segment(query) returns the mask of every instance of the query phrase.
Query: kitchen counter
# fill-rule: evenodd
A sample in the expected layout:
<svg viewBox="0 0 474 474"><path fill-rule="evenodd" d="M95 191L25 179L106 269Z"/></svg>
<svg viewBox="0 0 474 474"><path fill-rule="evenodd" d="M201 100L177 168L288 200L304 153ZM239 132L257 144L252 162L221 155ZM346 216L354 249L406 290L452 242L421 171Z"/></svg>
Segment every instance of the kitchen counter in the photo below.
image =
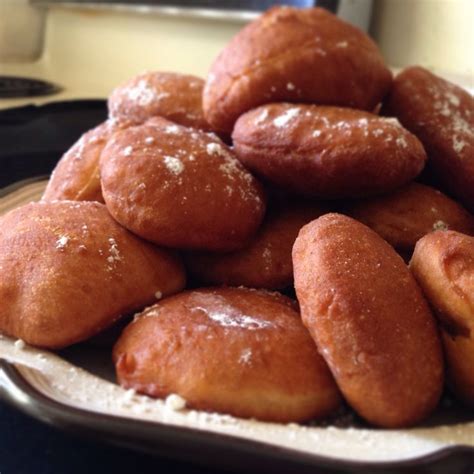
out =
<svg viewBox="0 0 474 474"><path fill-rule="evenodd" d="M213 18L167 15L157 12L143 13L139 11L99 10L76 7L53 6L49 9L46 17L44 51L40 58L31 62L0 62L0 75L31 77L48 80L59 84L64 89L59 94L38 98L0 99L0 108L13 107L33 102L38 104L52 101L85 98L105 98L115 86L136 74L146 70L174 71L193 74L205 77L210 66L220 50L249 19L244 16L240 19L223 17ZM449 43L445 26L443 30L446 45L437 61L435 43L431 49L425 44L432 37L412 36L417 30L412 23L407 23L407 14L414 14L420 23L426 1L410 2L411 8L406 8L395 15L395 7L392 1L385 0L376 4L372 32L379 41L386 59L398 68L408 64L420 62L435 72L468 88L474 89L473 58L469 50L456 51L456 57L462 54L466 57L462 68L445 58L447 49L457 46ZM387 19L391 15L396 23L411 25L410 30L398 35L396 41L386 42L394 31L402 31L388 24ZM418 44L401 47L400 38L405 42L410 34ZM466 38L465 49L473 42L474 30ZM400 52L403 48L409 53L404 62ZM464 14L474 16L470 7ZM428 21L436 13L434 7ZM458 19L459 12L451 15ZM427 31L426 24L421 30Z"/></svg>

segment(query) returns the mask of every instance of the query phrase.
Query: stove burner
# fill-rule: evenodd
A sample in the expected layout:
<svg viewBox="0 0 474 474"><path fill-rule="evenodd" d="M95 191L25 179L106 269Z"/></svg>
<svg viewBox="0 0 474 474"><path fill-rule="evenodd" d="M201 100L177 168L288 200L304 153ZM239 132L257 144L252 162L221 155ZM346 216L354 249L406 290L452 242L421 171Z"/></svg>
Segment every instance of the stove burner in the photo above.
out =
<svg viewBox="0 0 474 474"><path fill-rule="evenodd" d="M0 98L14 98L49 95L59 92L61 88L55 84L40 80L9 76L0 76Z"/></svg>

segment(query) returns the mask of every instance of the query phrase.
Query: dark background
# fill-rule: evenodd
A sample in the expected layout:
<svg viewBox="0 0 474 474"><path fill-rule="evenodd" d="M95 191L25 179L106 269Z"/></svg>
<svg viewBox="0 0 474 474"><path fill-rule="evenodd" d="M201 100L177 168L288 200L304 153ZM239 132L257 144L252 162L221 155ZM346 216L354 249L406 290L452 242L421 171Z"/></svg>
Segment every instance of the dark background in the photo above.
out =
<svg viewBox="0 0 474 474"><path fill-rule="evenodd" d="M134 452L121 448L117 448L99 443L93 443L43 424L24 415L0 401L0 474L96 474L135 474L160 473L213 474L224 471L220 470L212 470L177 462L173 462Z"/></svg>
<svg viewBox="0 0 474 474"><path fill-rule="evenodd" d="M33 0L36 4L47 3L90 3L117 4L140 5L169 6L189 8L203 8L227 10L258 11L263 11L275 5L289 5L297 7L308 7L319 6L327 8L334 12L340 0L223 0L127 0Z"/></svg>

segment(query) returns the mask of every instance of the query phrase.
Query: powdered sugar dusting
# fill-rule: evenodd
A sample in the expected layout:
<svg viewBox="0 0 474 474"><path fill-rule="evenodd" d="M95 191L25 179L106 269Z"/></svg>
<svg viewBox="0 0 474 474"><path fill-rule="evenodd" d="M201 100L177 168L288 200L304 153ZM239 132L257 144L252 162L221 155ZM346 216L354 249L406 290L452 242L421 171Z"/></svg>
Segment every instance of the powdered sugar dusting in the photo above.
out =
<svg viewBox="0 0 474 474"><path fill-rule="evenodd" d="M128 91L128 97L131 101L136 103L139 105L144 106L148 105L153 101L156 96L155 91L153 90L145 79L141 79L134 87L130 87Z"/></svg>
<svg viewBox="0 0 474 474"><path fill-rule="evenodd" d="M474 143L474 129L466 119L471 116L471 110L462 110L459 94L454 86L443 81L432 85L428 90L431 94L435 110L438 115L430 118L432 122L436 122L436 120L440 120L441 126L447 135L448 139L450 138L453 151L457 153L462 153L467 146Z"/></svg>
<svg viewBox="0 0 474 474"><path fill-rule="evenodd" d="M131 155L133 151L133 147L131 146L127 146L123 151L123 155L125 156L129 156Z"/></svg>
<svg viewBox="0 0 474 474"><path fill-rule="evenodd" d="M184 168L184 165L180 159L175 157L169 156L164 156L164 162L168 170L172 173L176 175L178 175L183 172Z"/></svg>
<svg viewBox="0 0 474 474"><path fill-rule="evenodd" d="M265 120L268 116L268 109L264 109L257 117L254 121L254 124L258 125L259 124Z"/></svg>
<svg viewBox="0 0 474 474"><path fill-rule="evenodd" d="M176 125L170 125L165 128L165 133L170 134L178 134L179 132L179 127Z"/></svg>
<svg viewBox="0 0 474 474"><path fill-rule="evenodd" d="M224 156L226 155L225 151L221 145L217 143L208 143L206 146L207 153L210 155L217 155Z"/></svg>
<svg viewBox="0 0 474 474"><path fill-rule="evenodd" d="M247 348L243 350L239 358L239 363L246 365L247 365L251 363L252 355L252 350L249 348Z"/></svg>
<svg viewBox="0 0 474 474"><path fill-rule="evenodd" d="M56 248L62 250L66 247L70 239L71 238L67 235L63 235L56 240Z"/></svg>
<svg viewBox="0 0 474 474"><path fill-rule="evenodd" d="M233 310L225 311L217 311L198 306L192 309L195 311L199 311L207 315L208 318L216 322L221 326L226 327L243 328L241 329L255 330L273 327L271 322L255 318L249 315L233 314Z"/></svg>
<svg viewBox="0 0 474 474"><path fill-rule="evenodd" d="M466 142L458 138L458 136L454 135L453 138L453 149L458 153L462 152L466 145Z"/></svg>
<svg viewBox="0 0 474 474"><path fill-rule="evenodd" d="M300 109L296 107L287 110L284 114L279 116L273 120L274 127L275 126L279 128L284 127L289 122L300 114Z"/></svg>
<svg viewBox="0 0 474 474"><path fill-rule="evenodd" d="M398 146L403 148L407 148L408 146L406 139L402 136L398 136L400 137L397 137L396 141L395 141Z"/></svg>
<svg viewBox="0 0 474 474"><path fill-rule="evenodd" d="M380 117L379 120L398 127L402 127L398 119L394 117Z"/></svg>

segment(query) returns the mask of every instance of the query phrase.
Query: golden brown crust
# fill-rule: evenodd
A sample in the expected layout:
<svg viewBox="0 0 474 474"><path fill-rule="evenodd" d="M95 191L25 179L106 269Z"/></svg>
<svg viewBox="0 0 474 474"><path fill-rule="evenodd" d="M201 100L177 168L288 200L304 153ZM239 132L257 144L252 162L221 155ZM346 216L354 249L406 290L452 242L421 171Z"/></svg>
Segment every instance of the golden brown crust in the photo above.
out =
<svg viewBox="0 0 474 474"><path fill-rule="evenodd" d="M203 115L202 104L202 92L204 85L204 80L196 76L176 73L153 71L155 72L145 72L130 79L113 90L108 101L109 115L113 117L132 120L136 122L141 123L155 116L161 116L175 123L207 131L212 131Z"/></svg>
<svg viewBox="0 0 474 474"><path fill-rule="evenodd" d="M325 212L322 205L313 205L294 204L270 210L257 234L248 246L239 251L225 254L207 253L189 253L185 258L187 269L201 282L207 284L222 284L234 286L245 286L254 288L283 289L293 284L293 271L291 253L294 242L301 227Z"/></svg>
<svg viewBox="0 0 474 474"><path fill-rule="evenodd" d="M428 186L417 183L411 183L405 187L390 194L357 202L349 208L349 213L352 217L370 227L395 248L400 254L411 256L416 243L420 238L429 233L441 229L449 229L472 235L474 231L474 217L470 214L460 205L437 190Z"/></svg>
<svg viewBox="0 0 474 474"><path fill-rule="evenodd" d="M108 209L117 221L141 237L167 247L221 251L240 249L253 236L261 222L265 209L265 199L261 186L234 156L231 150L214 135L179 126L161 118L155 118L143 125L129 128L114 135L101 154L101 172L103 193Z"/></svg>
<svg viewBox="0 0 474 474"><path fill-rule="evenodd" d="M411 67L404 70L396 77L384 108L385 112L397 116L401 123L421 140L429 157L428 165L443 188L462 202L470 211L474 211L474 98L465 90L439 77L420 67Z"/></svg>
<svg viewBox="0 0 474 474"><path fill-rule="evenodd" d="M392 78L375 43L363 32L321 8L301 9L275 6L240 31L221 52L212 66L203 92L203 106L206 119L216 130L230 133L237 118L246 111L265 103L286 101L345 106L372 111L388 90Z"/></svg>
<svg viewBox="0 0 474 474"><path fill-rule="evenodd" d="M147 310L126 329L114 348L114 358L118 378L121 385L155 397L163 397L175 392L186 399L188 407L231 414L240 417L282 422L299 421L327 415L335 410L340 402L337 388L325 363L303 325L292 301L282 295L243 288L203 289L183 293L167 299Z"/></svg>
<svg viewBox="0 0 474 474"><path fill-rule="evenodd" d="M57 201L53 203L32 203L16 209L0 218L0 332L13 337L20 338L33 345L50 348L61 348L89 338L109 326L123 314L156 301L155 293L170 294L184 288L185 280L182 265L176 257L141 240L121 227L111 218L104 205L92 202Z"/></svg>
<svg viewBox="0 0 474 474"><path fill-rule="evenodd" d="M112 134L131 125L130 121L110 119L95 128L87 132L65 153L57 164L51 176L42 198L45 201L64 200L104 202L101 189L99 167L100 154L106 143Z"/></svg>
<svg viewBox="0 0 474 474"><path fill-rule="evenodd" d="M308 327L321 353L330 367L338 385L349 404L364 418L374 424L386 427L398 427L411 425L426 417L437 405L443 386L443 363L441 345L433 316L418 286L403 261L388 244L369 228L348 217L337 214L328 214L307 225L301 230L293 249L295 286L304 324Z"/></svg>
<svg viewBox="0 0 474 474"><path fill-rule="evenodd" d="M344 108L297 104L281 103L264 105L241 116L236 123L232 136L237 156L248 168L285 189L302 194L323 198L357 197L385 193L406 183L419 174L425 164L426 154L418 139L402 127L396 120L383 118L367 112Z"/></svg>
<svg viewBox="0 0 474 474"><path fill-rule="evenodd" d="M438 317L447 360L448 378L453 390L458 397L474 408L474 247L474 238L454 231L440 231L425 236L417 243L410 266L411 269Z"/></svg>

